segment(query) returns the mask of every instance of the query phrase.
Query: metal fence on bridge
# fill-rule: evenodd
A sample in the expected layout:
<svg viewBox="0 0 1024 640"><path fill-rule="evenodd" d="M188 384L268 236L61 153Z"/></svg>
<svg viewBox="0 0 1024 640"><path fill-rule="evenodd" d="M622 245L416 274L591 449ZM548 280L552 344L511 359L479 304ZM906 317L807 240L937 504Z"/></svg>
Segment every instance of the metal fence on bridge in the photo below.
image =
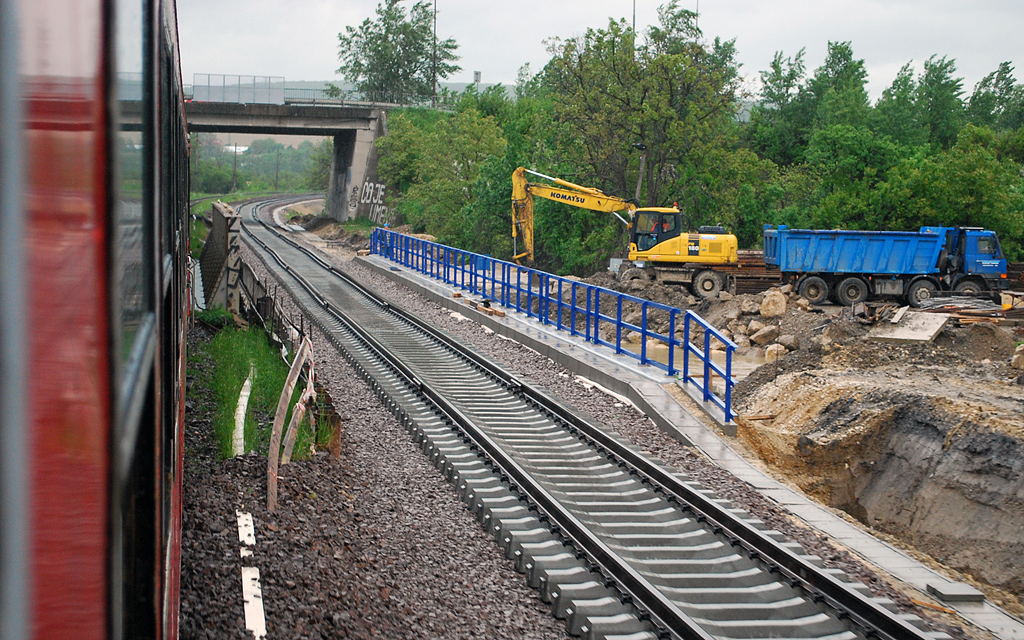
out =
<svg viewBox="0 0 1024 640"><path fill-rule="evenodd" d="M191 99L204 102L218 102L248 104L285 104L285 77L208 74L194 74Z"/></svg>
<svg viewBox="0 0 1024 640"><path fill-rule="evenodd" d="M383 229L377 227L371 237L371 251L418 272L462 289L590 342L612 348L615 352L664 371L699 389L705 402L711 402L723 410L727 423L734 417L731 407L732 389L736 382L732 374L732 358L738 346L695 313L530 268ZM638 335L638 343L628 340L630 331ZM719 352L722 365L713 359L715 350Z"/></svg>
<svg viewBox="0 0 1024 640"><path fill-rule="evenodd" d="M286 87L285 77L228 75L218 74L194 74L193 84L184 86L185 99L201 102L218 102L238 104L284 104L326 106L409 106L450 110L454 108L459 98L458 94L446 92L436 96L429 96L378 91L362 91L332 87L318 88ZM132 87L127 80L122 81L129 91Z"/></svg>

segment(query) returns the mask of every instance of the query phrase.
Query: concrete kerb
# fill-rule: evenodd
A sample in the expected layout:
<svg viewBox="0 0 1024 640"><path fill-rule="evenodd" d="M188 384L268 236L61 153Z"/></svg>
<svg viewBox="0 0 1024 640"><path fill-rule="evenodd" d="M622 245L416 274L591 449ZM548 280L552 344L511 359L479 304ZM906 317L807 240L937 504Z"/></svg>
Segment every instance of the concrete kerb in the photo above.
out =
<svg viewBox="0 0 1024 640"><path fill-rule="evenodd" d="M676 381L649 367L649 371L631 363L627 357L600 352L606 348L587 345L554 329L544 328L534 321L518 317L511 311L503 319L478 311L465 303L466 298L451 297L452 287L376 256L361 256L356 258L359 263L375 272L403 285L445 308L460 314L506 338L515 340L576 374L628 399L660 429L684 445L700 448L676 426L691 426L700 422L663 387ZM703 402L700 392L691 385L679 384L709 416L727 433L736 426L724 422L724 412L710 402Z"/></svg>

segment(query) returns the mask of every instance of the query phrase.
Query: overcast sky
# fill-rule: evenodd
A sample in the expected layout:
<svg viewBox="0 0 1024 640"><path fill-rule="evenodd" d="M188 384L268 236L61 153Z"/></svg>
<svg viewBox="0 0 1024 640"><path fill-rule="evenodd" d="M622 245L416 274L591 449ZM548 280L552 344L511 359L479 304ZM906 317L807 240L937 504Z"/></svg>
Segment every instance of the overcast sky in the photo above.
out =
<svg viewBox="0 0 1024 640"><path fill-rule="evenodd" d="M912 59L919 71L924 60L934 54L954 59L968 96L978 81L1005 60L1014 65L1018 82L1024 82L1024 0L680 0L681 7L699 11L699 25L708 40L735 38L741 70L755 91L759 72L767 68L776 50L789 56L806 47L805 61L809 74L823 62L828 41L851 41L855 56L867 63L869 94L876 100L903 65ZM190 84L195 73L283 76L288 80L338 80L337 33L374 15L379 0L177 0L184 81ZM448 80L471 83L474 71L481 71L483 83L514 84L518 69L527 62L535 74L550 60L543 41L553 37L569 38L606 25L609 17L632 19L634 0L518 0L512 2L437 0L438 38L455 38L463 70ZM657 22L658 1L636 0L636 24L639 31Z"/></svg>

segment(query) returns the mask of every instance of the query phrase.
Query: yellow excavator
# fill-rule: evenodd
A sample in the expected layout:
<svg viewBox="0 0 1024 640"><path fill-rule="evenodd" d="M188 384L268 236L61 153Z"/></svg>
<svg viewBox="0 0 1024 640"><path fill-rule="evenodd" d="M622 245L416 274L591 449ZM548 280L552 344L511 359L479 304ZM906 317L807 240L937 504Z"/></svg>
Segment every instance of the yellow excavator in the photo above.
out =
<svg viewBox="0 0 1024 640"><path fill-rule="evenodd" d="M630 230L628 260L619 272L619 279L624 282L637 279L688 286L695 295L711 297L730 287L729 273L738 265L738 239L721 227L701 227L694 231L689 228L689 220L675 207L638 208L634 202L605 194L598 189L586 187L519 167L512 174L513 238L523 240L523 252L515 254L515 261L532 265L534 256L533 197L537 196L587 209L614 213ZM528 182L527 173L547 180L556 185Z"/></svg>

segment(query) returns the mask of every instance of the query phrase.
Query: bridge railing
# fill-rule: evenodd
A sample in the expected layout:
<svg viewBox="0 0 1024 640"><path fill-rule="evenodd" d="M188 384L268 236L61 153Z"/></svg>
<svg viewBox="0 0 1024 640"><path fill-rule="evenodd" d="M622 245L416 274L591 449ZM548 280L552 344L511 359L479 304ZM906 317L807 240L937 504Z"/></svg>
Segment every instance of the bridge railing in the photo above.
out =
<svg viewBox="0 0 1024 640"><path fill-rule="evenodd" d="M285 104L284 77L211 74L202 74L196 73L191 86L191 98L186 93L186 98L204 102L218 102L248 104Z"/></svg>
<svg viewBox="0 0 1024 640"><path fill-rule="evenodd" d="M429 96L388 92L365 92L353 90L338 90L303 88L285 88L284 99L286 104L345 105L404 106L444 109L453 109L457 102L457 96L450 94L444 94L436 96Z"/></svg>
<svg viewBox="0 0 1024 640"><path fill-rule="evenodd" d="M231 76L212 74L195 74L193 84L184 84L184 99L202 102L218 102L238 104L275 104L353 106L392 106L433 108L445 110L455 109L459 95L450 93L433 96L387 92L367 92L352 90L286 87L283 77ZM127 80L122 80L122 84L128 85Z"/></svg>
<svg viewBox="0 0 1024 640"><path fill-rule="evenodd" d="M736 382L732 374L732 359L737 346L695 313L523 266L387 230L376 228L371 237L371 252L420 273L480 296L486 305L496 303L593 343L613 349L615 353L636 359L640 364L653 366L698 388L705 402L711 402L723 410L727 422L734 417L731 407L732 389ZM716 351L723 362L714 361Z"/></svg>

